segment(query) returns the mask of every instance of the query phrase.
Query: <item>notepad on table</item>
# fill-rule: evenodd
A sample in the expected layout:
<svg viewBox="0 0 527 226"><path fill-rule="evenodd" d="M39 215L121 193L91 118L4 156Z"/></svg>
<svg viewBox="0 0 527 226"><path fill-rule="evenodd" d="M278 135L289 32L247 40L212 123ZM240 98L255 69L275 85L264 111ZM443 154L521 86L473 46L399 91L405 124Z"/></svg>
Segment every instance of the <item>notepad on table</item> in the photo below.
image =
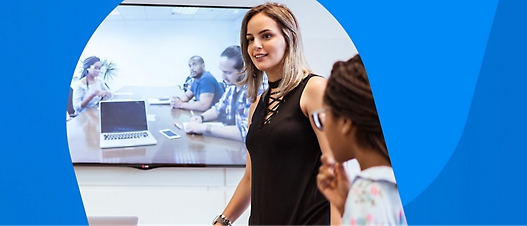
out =
<svg viewBox="0 0 527 226"><path fill-rule="evenodd" d="M156 98L148 99L149 104L152 105L168 105L172 104L170 102L170 98L166 97L167 98Z"/></svg>
<svg viewBox="0 0 527 226"><path fill-rule="evenodd" d="M220 122L204 122L203 124L214 126L224 126L224 124ZM187 127L189 123L190 122L185 122L183 123L184 131L187 131Z"/></svg>

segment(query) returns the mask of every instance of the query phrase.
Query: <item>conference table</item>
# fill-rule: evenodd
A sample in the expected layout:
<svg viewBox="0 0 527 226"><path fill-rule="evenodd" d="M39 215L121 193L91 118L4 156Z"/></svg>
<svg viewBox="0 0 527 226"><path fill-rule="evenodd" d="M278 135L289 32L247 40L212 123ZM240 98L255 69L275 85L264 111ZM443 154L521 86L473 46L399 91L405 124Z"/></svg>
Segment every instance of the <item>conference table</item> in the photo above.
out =
<svg viewBox="0 0 527 226"><path fill-rule="evenodd" d="M89 108L67 122L67 131L69 148L72 161L74 165L128 166L144 169L148 169L165 166L178 167L244 167L247 153L244 142L195 134L188 134L174 125L175 121L182 125L189 121L193 114L198 116L201 112L178 109L174 109L169 105L150 105L147 99L170 97L183 92L176 87L165 86L127 86L115 91L112 100L145 100L147 105L148 126L149 130L157 141L155 145L138 146L134 147L100 149L99 144L100 132L99 111L97 107ZM171 129L182 137L174 139L169 139L159 132L164 129Z"/></svg>

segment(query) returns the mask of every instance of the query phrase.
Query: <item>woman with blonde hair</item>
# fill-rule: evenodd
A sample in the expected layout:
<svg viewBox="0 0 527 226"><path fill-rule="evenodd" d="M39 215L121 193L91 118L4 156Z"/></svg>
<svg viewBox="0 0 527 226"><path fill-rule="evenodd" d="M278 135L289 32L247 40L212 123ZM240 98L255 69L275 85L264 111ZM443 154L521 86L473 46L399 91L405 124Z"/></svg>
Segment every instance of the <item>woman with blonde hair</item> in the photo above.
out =
<svg viewBox="0 0 527 226"><path fill-rule="evenodd" d="M325 139L310 120L308 113L321 107L323 93L327 79L313 74L305 60L300 32L297 20L288 7L277 3L266 3L252 8L246 14L242 22L241 35L241 45L245 65L243 71L248 74L240 83L248 86L248 96L253 102L250 109L248 133L246 139L248 152L245 172L232 198L222 214L214 219L213 224L228 225L239 217L250 205L251 209L249 225L326 225L330 223L330 204L317 188L316 177L321 163L320 158L322 154L331 155ZM258 89L263 82L264 72L268 79L269 87L262 95L257 95Z"/></svg>

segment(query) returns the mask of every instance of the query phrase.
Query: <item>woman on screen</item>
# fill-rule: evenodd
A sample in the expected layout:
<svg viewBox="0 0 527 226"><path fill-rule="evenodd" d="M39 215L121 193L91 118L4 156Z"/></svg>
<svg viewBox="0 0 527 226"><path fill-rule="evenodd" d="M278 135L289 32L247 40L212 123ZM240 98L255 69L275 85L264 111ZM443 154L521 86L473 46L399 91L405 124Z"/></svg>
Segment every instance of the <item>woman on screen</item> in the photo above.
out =
<svg viewBox="0 0 527 226"><path fill-rule="evenodd" d="M76 114L78 114L91 107L98 106L98 103L102 100L109 99L112 95L108 88L106 86L104 82L98 78L102 65L102 64L99 58L95 56L90 56L84 60L83 65L83 70L79 81L74 85L73 89L73 93L72 100L74 109Z"/></svg>
<svg viewBox="0 0 527 226"><path fill-rule="evenodd" d="M296 18L286 6L276 3L265 3L249 10L244 17L241 30L241 46L245 64L244 71L248 75L242 80L241 85L248 85L248 95L252 102L249 118L249 128L246 140L248 151L245 173L238 185L234 194L224 211L214 219L213 224L227 225L236 220L251 204L250 225L304 225L308 224L325 225L330 224L330 204L317 188L316 178L321 162L320 158L322 153L331 155L324 137L310 121L308 113L321 108L323 92L326 82L325 78L312 74L303 53L300 33ZM269 88L261 95L257 95L258 89L263 81L264 72L268 77Z"/></svg>
<svg viewBox="0 0 527 226"><path fill-rule="evenodd" d="M317 183L320 190L336 208L341 216L343 213L342 223L346 225L406 225L405 217L380 123L367 75L360 56L357 55L346 62L338 62L334 64L323 99L324 107L311 113L314 122L318 129L324 131L334 156L323 156ZM358 161L362 171L357 175L351 184L342 165L346 161L354 158Z"/></svg>

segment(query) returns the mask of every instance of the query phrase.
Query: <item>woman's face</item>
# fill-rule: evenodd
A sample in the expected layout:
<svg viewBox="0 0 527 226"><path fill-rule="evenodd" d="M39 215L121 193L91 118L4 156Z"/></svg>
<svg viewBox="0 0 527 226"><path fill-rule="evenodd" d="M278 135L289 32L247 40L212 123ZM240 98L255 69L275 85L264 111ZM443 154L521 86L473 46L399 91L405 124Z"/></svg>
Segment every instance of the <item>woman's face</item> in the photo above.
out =
<svg viewBox="0 0 527 226"><path fill-rule="evenodd" d="M259 13L255 15L248 21L246 38L248 43L248 53L253 63L259 70L264 71L268 74L274 72L278 72L281 68L281 62L284 56L287 45L281 30L277 23L271 18L262 13Z"/></svg>
<svg viewBox="0 0 527 226"><path fill-rule="evenodd" d="M325 113L324 126L323 130L328 142L331 149L337 162L344 162L350 159L354 158L354 153L351 145L349 145L350 142L354 142L354 138L351 138L344 133L343 129L344 125L342 117L337 117L328 109Z"/></svg>
<svg viewBox="0 0 527 226"><path fill-rule="evenodd" d="M99 61L96 62L88 68L88 75L92 77L97 77L100 73L102 65L103 64Z"/></svg>

